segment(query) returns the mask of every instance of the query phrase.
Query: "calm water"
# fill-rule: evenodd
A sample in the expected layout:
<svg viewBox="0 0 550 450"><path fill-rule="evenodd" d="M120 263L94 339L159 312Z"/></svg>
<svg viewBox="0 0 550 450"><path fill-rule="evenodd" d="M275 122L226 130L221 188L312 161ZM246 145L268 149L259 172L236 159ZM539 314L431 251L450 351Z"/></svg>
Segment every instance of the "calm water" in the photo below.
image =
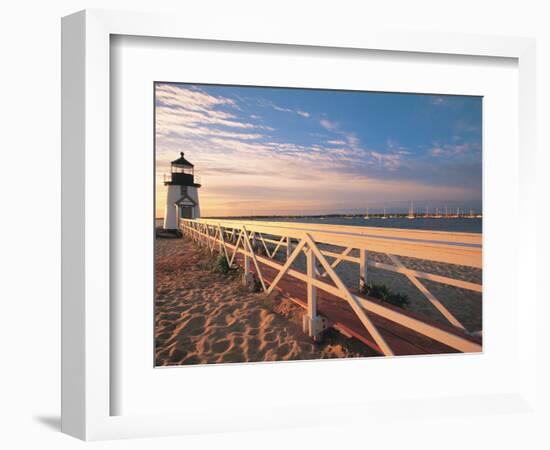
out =
<svg viewBox="0 0 550 450"><path fill-rule="evenodd" d="M273 220L282 221L308 223L333 224L338 225L361 226L424 230L443 231L482 233L482 218L448 218L444 219L430 218L417 218L413 219L403 218L389 218L385 219L377 218L372 218L366 219L359 217L352 217L338 216L336 217L327 217L323 218L315 217L289 218L270 218L258 219L269 221Z"/></svg>

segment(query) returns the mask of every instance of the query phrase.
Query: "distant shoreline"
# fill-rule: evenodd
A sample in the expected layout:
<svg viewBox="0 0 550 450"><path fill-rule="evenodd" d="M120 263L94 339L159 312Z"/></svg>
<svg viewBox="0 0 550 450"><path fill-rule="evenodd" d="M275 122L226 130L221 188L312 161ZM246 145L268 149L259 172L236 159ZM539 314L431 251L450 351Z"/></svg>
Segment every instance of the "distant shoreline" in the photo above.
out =
<svg viewBox="0 0 550 450"><path fill-rule="evenodd" d="M333 218L338 217L361 218L365 218L365 213L359 213L357 214L327 214L305 215L260 215L238 216L204 216L203 219L227 219L231 220L236 219L271 219L275 218L288 219L319 218ZM456 215L439 215L437 216L429 214L415 214L414 219L454 219L458 218L465 219L483 219L481 214L468 215L466 214ZM368 218L376 219L380 219L384 217L389 218L408 218L408 213L386 213L385 215L381 213L368 214ZM161 217L154 219L158 221L165 219Z"/></svg>
<svg viewBox="0 0 550 450"><path fill-rule="evenodd" d="M417 215L412 219L403 214L398 215L388 214L384 217L380 215L371 215L367 218L363 215L358 214L350 215L330 214L328 215L286 215L272 216L262 215L250 216L208 217L208 219L219 221L246 221L284 222L346 226L373 227L423 230L447 232L478 233L483 233L483 217L459 217L450 215L439 217L429 217ZM163 224L162 219L157 218L156 227L162 228Z"/></svg>

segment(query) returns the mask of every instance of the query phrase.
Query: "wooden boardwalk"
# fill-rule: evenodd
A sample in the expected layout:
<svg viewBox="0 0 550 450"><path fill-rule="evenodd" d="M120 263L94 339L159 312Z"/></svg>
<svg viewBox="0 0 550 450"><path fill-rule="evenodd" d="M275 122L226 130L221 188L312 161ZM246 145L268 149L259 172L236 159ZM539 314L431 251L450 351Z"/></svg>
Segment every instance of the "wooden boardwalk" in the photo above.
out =
<svg viewBox="0 0 550 450"><path fill-rule="evenodd" d="M401 256L414 257L435 262L481 268L481 234L436 232L280 222L279 223L214 219L180 219L180 230L202 245L225 256L229 265L240 264L245 273L254 272L267 296L276 290L306 310L304 317L304 331L314 339L318 339L327 323L349 337L354 337L382 355L404 355L482 352L482 339L469 334L463 325L428 288L421 280L425 279L467 290L482 292L482 285L450 277L409 269L402 263ZM384 302L358 294L359 288L367 283L368 266L404 274L449 323L441 324L422 316ZM333 268L344 260L359 265L358 283L355 289L345 285ZM383 264L369 259L368 255L370 251L386 254L393 264ZM306 257L305 272L296 266L296 258L302 254ZM276 257L279 251L287 252L285 257ZM360 256L352 256L354 248ZM333 246L328 249L323 244Z"/></svg>
<svg viewBox="0 0 550 450"><path fill-rule="evenodd" d="M461 353L456 350L439 342L377 315L371 313L369 316L390 346L396 355L444 354L449 353ZM328 319L332 327L346 335L357 339L379 353L383 354L377 344L347 303L341 299L319 289L317 296L317 308L319 313ZM307 284L289 275L285 275L277 286L277 291L282 295L307 310ZM265 280L271 283L277 274L277 270L261 263L260 269ZM447 327L434 321L429 322L434 326L455 333L459 333L465 338L481 344L481 340L456 330L452 327ZM406 310L408 316L427 322L426 318ZM397 310L403 313L403 309L384 303L385 307ZM368 298L372 301L382 303L372 298ZM251 266L251 271L255 272L255 268ZM241 258L238 264L242 264Z"/></svg>

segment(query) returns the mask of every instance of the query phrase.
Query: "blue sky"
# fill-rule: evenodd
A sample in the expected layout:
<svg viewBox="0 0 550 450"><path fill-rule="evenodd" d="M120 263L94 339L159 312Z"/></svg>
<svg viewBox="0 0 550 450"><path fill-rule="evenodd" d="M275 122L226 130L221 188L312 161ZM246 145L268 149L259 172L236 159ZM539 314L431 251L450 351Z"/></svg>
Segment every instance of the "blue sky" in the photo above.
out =
<svg viewBox="0 0 550 450"><path fill-rule="evenodd" d="M448 207L481 210L482 146L482 99L475 97L294 89L175 84L156 84L157 211L162 209L165 192L162 182L162 174L169 171L169 161L176 158L181 150L194 165L203 185L199 193L203 215L291 214L346 213L381 210L384 206L390 211L406 211L412 199L419 210Z"/></svg>

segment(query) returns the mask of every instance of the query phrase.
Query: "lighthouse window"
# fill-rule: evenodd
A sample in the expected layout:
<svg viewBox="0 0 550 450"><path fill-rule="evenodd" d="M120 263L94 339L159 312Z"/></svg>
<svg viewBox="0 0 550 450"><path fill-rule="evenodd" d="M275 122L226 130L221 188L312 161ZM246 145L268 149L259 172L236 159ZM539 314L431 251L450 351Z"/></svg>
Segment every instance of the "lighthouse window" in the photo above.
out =
<svg viewBox="0 0 550 450"><path fill-rule="evenodd" d="M192 167L184 167L172 166L172 173L176 173L191 174L194 172Z"/></svg>
<svg viewBox="0 0 550 450"><path fill-rule="evenodd" d="M182 195L186 195L187 193L187 186L180 186L180 194Z"/></svg>

